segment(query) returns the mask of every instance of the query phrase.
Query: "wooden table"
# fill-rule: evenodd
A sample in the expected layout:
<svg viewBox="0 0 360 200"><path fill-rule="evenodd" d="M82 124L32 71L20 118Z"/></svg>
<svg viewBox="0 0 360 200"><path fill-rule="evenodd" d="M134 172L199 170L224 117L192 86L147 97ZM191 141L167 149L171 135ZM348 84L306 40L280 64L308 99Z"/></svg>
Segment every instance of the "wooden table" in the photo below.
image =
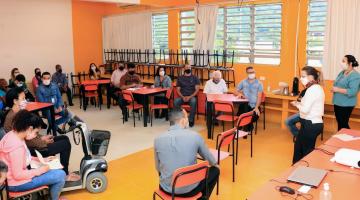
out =
<svg viewBox="0 0 360 200"><path fill-rule="evenodd" d="M86 110L87 104L88 103L85 97L85 85L98 85L98 89L99 103L101 106L103 103L102 95L102 91L101 87L104 85L108 86L107 87L107 95L111 95L109 93L110 79L102 79L98 80L85 80L81 82L80 90L81 92L80 104L83 105L83 110ZM110 101L108 101L107 104L108 104L107 107L110 108Z"/></svg>
<svg viewBox="0 0 360 200"><path fill-rule="evenodd" d="M142 97L142 102L141 102L144 108L144 112L143 119L144 127L147 127L149 112L149 96L151 96L162 93L167 93L165 92L169 89L163 88L148 88L144 87L136 90L129 90L131 91L133 95L138 95Z"/></svg>
<svg viewBox="0 0 360 200"><path fill-rule="evenodd" d="M50 125L54 136L58 135L57 134L56 129L57 129L55 123L55 112L54 107L52 103L38 102L30 102L26 105L25 109L30 112L34 112L43 111L49 110L50 112L51 122L49 122L49 127Z"/></svg>
<svg viewBox="0 0 360 200"><path fill-rule="evenodd" d="M353 169L347 166L329 161L334 155L329 155L320 150L321 149L334 153L341 148L351 148L355 150L360 150L360 140L348 142L344 142L336 138L332 137L323 145L319 146L317 151L316 149L293 166L288 169L278 177L267 182L248 198L248 200L263 200L294 199L296 195L290 197L280 193L276 188L279 186L288 186L296 190L302 186L294 183L287 183L287 178L297 166L307 166L315 168L324 169L329 171L328 173L322 182L319 188L313 188L307 193L313 196L312 200L315 200L319 198L319 194L325 182L330 183L330 190L332 193L332 199L337 200L355 200L359 199L359 195L357 194L360 184L360 169ZM360 131L345 129L343 129L337 133L347 133L356 136L360 136ZM299 197L296 199L304 199L303 197Z"/></svg>
<svg viewBox="0 0 360 200"><path fill-rule="evenodd" d="M233 94L207 94L206 97L206 123L208 135L208 139L210 139L212 134L212 129L214 110L213 102L215 101L219 101L237 103L246 103L249 101L246 99L242 99L237 97Z"/></svg>

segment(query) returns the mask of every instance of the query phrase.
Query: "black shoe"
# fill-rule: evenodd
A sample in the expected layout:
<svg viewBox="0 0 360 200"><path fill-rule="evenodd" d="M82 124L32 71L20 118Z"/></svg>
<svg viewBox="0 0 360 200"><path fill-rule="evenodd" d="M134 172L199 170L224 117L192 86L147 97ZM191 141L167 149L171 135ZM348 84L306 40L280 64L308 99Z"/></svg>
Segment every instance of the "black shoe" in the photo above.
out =
<svg viewBox="0 0 360 200"><path fill-rule="evenodd" d="M47 127L48 127L46 123L45 123L41 120L42 121L41 126L42 129L47 129Z"/></svg>
<svg viewBox="0 0 360 200"><path fill-rule="evenodd" d="M73 106L75 105L71 102L70 104L69 102L69 106Z"/></svg>
<svg viewBox="0 0 360 200"><path fill-rule="evenodd" d="M247 136L244 136L243 139L247 139Z"/></svg>
<svg viewBox="0 0 360 200"><path fill-rule="evenodd" d="M189 122L189 127L193 127L194 126L194 122Z"/></svg>

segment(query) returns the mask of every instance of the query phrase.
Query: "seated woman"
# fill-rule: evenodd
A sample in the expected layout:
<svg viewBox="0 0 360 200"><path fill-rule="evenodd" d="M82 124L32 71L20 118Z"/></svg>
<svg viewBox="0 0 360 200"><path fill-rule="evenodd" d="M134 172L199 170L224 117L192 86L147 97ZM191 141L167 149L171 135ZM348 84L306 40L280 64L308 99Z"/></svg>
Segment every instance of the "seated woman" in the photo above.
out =
<svg viewBox="0 0 360 200"><path fill-rule="evenodd" d="M102 77L100 76L101 74L99 68L97 67L95 63L91 63L89 67L89 78L92 80L98 80Z"/></svg>
<svg viewBox="0 0 360 200"><path fill-rule="evenodd" d="M9 81L9 85L12 85L15 80L15 77L20 74L20 72L18 68L13 68L11 71L11 75Z"/></svg>
<svg viewBox="0 0 360 200"><path fill-rule="evenodd" d="M167 88L171 88L171 83L172 85L171 79L165 72L165 68L161 66L160 65L157 69L156 73L154 86L156 87ZM165 94L159 94L154 97L154 103L157 104L168 104L168 100L165 96ZM163 118L167 116L168 110L162 110L160 115L159 110L155 110L155 118Z"/></svg>
<svg viewBox="0 0 360 200"><path fill-rule="evenodd" d="M54 137L50 135L41 136L36 134L36 137L30 140L26 140L26 146L32 150L36 150L40 151L44 154L53 156L60 153L60 161L64 168L63 169L67 175L66 180L69 181L76 181L80 179L80 177L73 173L69 173L68 168L71 151L71 144L68 137L65 135L56 136ZM20 110L24 108L23 104L25 100L25 95L23 91L19 88L15 88L6 94L6 99L8 103L8 107L11 108L7 114L4 123L4 128L6 133L11 131L14 128L12 123L15 116ZM30 152L35 155L34 151Z"/></svg>
<svg viewBox="0 0 360 200"><path fill-rule="evenodd" d="M54 200L58 200L62 189L65 183L65 177L66 175L64 171L60 169L54 170L50 170L48 164L35 169L27 169L33 159L26 145L25 141L30 140L36 137L41 127L41 118L25 110L21 110L15 115L13 123L13 130L6 134L0 142L0 159L6 163L8 167L7 179L9 191L18 192L25 191L44 186L49 186L51 199ZM49 162L52 158L50 157L44 159Z"/></svg>
<svg viewBox="0 0 360 200"><path fill-rule="evenodd" d="M40 68L35 68L34 73L35 71L35 75L32 79L32 84L34 93L36 94L36 91L37 89L41 83L41 72Z"/></svg>

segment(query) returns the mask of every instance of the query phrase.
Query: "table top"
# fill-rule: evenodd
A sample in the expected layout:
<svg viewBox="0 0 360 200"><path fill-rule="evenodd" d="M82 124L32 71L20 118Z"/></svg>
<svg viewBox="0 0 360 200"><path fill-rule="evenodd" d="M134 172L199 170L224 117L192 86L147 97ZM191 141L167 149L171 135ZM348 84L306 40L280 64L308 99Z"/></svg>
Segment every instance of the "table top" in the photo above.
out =
<svg viewBox="0 0 360 200"><path fill-rule="evenodd" d="M248 198L248 200L267 199L267 200L278 199L293 199L281 193L275 188L279 186L287 186L297 190L302 186L299 184L287 182L287 178L291 173L295 169L299 166L307 166L320 169L324 169L329 171L322 182L319 188L313 188L307 193L313 196L314 200L319 198L319 194L322 188L322 184L326 182L330 184L330 190L332 193L332 199L348 199L346 200L358 199L358 195L355 195L359 188L360 182L360 169L353 169L347 166L329 161L334 155L329 155L319 150L315 150L309 154L293 166L289 168L278 177L271 180L266 183ZM325 144L318 147L316 147L334 153L341 147L346 147L339 143L339 147L331 146ZM355 134L360 136L360 131L347 130L345 129L338 132L339 133ZM360 140L356 140L357 146L356 150L360 150ZM331 137L329 141L338 139ZM298 199L305 199L302 197L298 197ZM296 195L291 196L295 199Z"/></svg>
<svg viewBox="0 0 360 200"><path fill-rule="evenodd" d="M218 100L218 101L233 102L248 102L248 100L246 99L242 99L237 97L233 94L207 94L206 97L207 95L207 100L208 102L212 102Z"/></svg>
<svg viewBox="0 0 360 200"><path fill-rule="evenodd" d="M26 108L25 109L31 112L32 111L38 110L49 107L53 106L53 104L52 103L36 102L29 102L26 106Z"/></svg>
<svg viewBox="0 0 360 200"><path fill-rule="evenodd" d="M340 148L348 148L358 150L360 150L360 140L346 141L348 142L346 142L334 137L331 137L331 138L324 143L324 144L328 146L332 146ZM360 131L358 130L345 129L341 129L337 134L346 134L360 137Z"/></svg>
<svg viewBox="0 0 360 200"><path fill-rule="evenodd" d="M163 88L152 88L142 87L144 88L140 88L135 90L130 90L133 94L148 95L160 93L166 92L169 89Z"/></svg>
<svg viewBox="0 0 360 200"><path fill-rule="evenodd" d="M110 80L108 79L104 79L100 80L86 80L81 82L81 85L90 85L105 84L109 84L110 82Z"/></svg>

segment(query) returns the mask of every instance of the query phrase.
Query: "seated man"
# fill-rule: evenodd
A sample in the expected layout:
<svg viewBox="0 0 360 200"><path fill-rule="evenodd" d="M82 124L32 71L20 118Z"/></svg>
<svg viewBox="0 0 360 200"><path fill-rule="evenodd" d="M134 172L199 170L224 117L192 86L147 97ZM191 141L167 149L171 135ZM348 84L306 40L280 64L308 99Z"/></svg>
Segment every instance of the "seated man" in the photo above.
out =
<svg viewBox="0 0 360 200"><path fill-rule="evenodd" d="M109 109L110 107L111 98L112 98L117 101L118 101L119 96L116 94L115 93L119 91L120 91L120 81L123 75L125 75L127 71L127 69L125 69L124 64L120 63L115 63L114 66L115 68L112 74L111 79L111 83L108 90L107 97L107 105Z"/></svg>
<svg viewBox="0 0 360 200"><path fill-rule="evenodd" d="M197 99L196 97L198 93L200 84L198 77L197 77L191 73L191 66L187 64L184 68L184 75L178 77L176 85L179 97L174 100L174 107L176 108L180 108L182 104L187 103L190 105L191 109L189 119L189 126L192 127L194 126L196 110L197 108Z"/></svg>
<svg viewBox="0 0 360 200"><path fill-rule="evenodd" d="M60 90L61 94L66 93L69 105L69 106L73 106L72 99L72 95L71 90L68 85L68 80L65 73L62 73L62 69L61 65L57 64L55 68L56 68L56 72L53 74L52 78L52 82L58 86Z"/></svg>
<svg viewBox="0 0 360 200"><path fill-rule="evenodd" d="M205 85L204 89L204 93L207 94L222 94L227 93L228 89L226 83L222 78L222 74L221 72L217 70L218 71L214 71L212 75L212 79L208 80Z"/></svg>
<svg viewBox="0 0 360 200"><path fill-rule="evenodd" d="M256 78L255 71L253 67L250 66L246 68L246 71L248 78L242 81L237 87L236 93L234 94L240 98L245 98L249 100L248 104L240 104L238 114L236 115L239 115L253 110L256 114L258 117L260 114L259 107L261 103L261 98L263 91L263 86L261 82L257 79Z"/></svg>
<svg viewBox="0 0 360 200"><path fill-rule="evenodd" d="M48 155L55 156L56 154L60 154L60 161L64 168L63 168L67 176L67 181L75 181L80 179L80 177L73 173L69 173L68 168L71 150L71 144L68 137L64 135L60 136L54 136L48 135L42 136L38 134L35 138L30 140L26 140L26 144L29 149L34 150L37 150ZM23 91L19 88L15 88L7 93L6 98L9 107L11 108L7 114L4 123L4 128L6 133L10 132L13 128L12 124L15 116L21 109L21 105L25 100L25 95ZM36 156L36 154L32 150L32 155Z"/></svg>
<svg viewBox="0 0 360 200"><path fill-rule="evenodd" d="M50 81L51 77L50 73L45 71L42 75L42 82L39 86L37 90L37 95L36 95L39 102L45 102L54 104L55 114L59 115L62 117L54 122L57 126L64 123L69 122L69 121L71 117L68 112L65 112L64 105L63 103L61 94L58 86ZM50 112L47 111L43 113L47 118L50 125L51 119ZM63 132L57 128L57 130L61 133Z"/></svg>
<svg viewBox="0 0 360 200"><path fill-rule="evenodd" d="M34 102L35 100L34 96L33 95L29 90L27 87L26 82L25 76L21 74L20 74L16 76L14 81L10 86L9 84L9 88L20 88L24 91L26 100L30 102Z"/></svg>
<svg viewBox="0 0 360 200"><path fill-rule="evenodd" d="M169 130L156 138L154 143L155 165L160 177L160 189L166 193L171 194L172 190L172 176L174 171L180 168L196 164L198 154L203 158L209 162L211 166L209 170L207 185L209 197L219 177L220 172L215 159L207 147L202 137L197 133L187 129L188 123L187 115L186 111L179 109L174 109L170 114L170 126ZM190 186L177 189L175 192L177 197L192 197L200 192L204 195L206 194L206 184L203 180L202 182ZM202 196L201 199L207 199L206 196Z"/></svg>

